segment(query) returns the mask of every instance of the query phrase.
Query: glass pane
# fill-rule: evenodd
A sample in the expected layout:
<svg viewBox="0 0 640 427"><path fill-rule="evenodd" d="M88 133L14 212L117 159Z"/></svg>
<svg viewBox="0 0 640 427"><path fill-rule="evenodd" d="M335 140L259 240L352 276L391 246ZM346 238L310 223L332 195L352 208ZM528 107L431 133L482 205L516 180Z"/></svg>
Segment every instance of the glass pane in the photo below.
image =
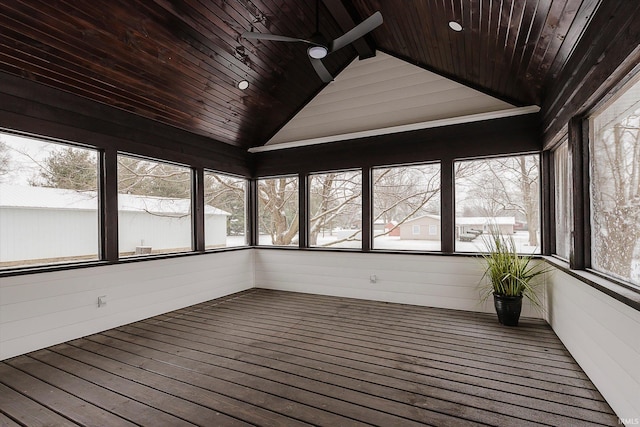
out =
<svg viewBox="0 0 640 427"><path fill-rule="evenodd" d="M518 156L489 159L483 159L455 162L455 197L456 205L455 244L457 252L486 252L485 239L481 236L496 229L500 234L513 237L519 253L539 253L539 156L535 155Z"/></svg>
<svg viewBox="0 0 640 427"><path fill-rule="evenodd" d="M119 251L121 257L165 253L183 252L192 250L191 188L191 172L189 168L159 162L118 155L118 209Z"/></svg>
<svg viewBox="0 0 640 427"><path fill-rule="evenodd" d="M98 258L99 244L99 232L97 186L97 152L43 141L35 139L0 133L0 268L85 260L94 260Z"/></svg>
<svg viewBox="0 0 640 427"><path fill-rule="evenodd" d="M374 249L413 250L439 251L441 247L440 186L440 164L419 165L379 168L373 169L373 194L374 214L373 223Z"/></svg>
<svg viewBox="0 0 640 427"><path fill-rule="evenodd" d="M557 255L568 260L570 255L572 220L572 201L571 166L567 141L565 141L554 151L554 155L555 203L555 215L556 227L555 225L556 251Z"/></svg>
<svg viewBox="0 0 640 427"><path fill-rule="evenodd" d="M316 247L362 248L362 173L358 171L347 171L312 175L309 182L310 200L309 246Z"/></svg>
<svg viewBox="0 0 640 427"><path fill-rule="evenodd" d="M247 181L244 179L211 172L205 172L205 244L207 249L223 247L243 246L247 244L246 237L246 195Z"/></svg>
<svg viewBox="0 0 640 427"><path fill-rule="evenodd" d="M258 219L259 234L258 245L297 246L299 242L298 237L299 224L298 211L298 182L297 177L282 177L258 180Z"/></svg>
<svg viewBox="0 0 640 427"><path fill-rule="evenodd" d="M591 162L591 236L592 255L591 260L593 268L640 286L640 78L630 86L610 105L591 120L592 133L590 158Z"/></svg>

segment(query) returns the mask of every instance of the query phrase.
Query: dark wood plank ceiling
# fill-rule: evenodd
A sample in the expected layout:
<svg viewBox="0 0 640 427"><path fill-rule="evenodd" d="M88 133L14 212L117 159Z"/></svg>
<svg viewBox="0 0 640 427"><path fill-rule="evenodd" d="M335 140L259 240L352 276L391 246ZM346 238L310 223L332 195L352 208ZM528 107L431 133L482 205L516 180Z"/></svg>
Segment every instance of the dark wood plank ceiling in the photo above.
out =
<svg viewBox="0 0 640 427"><path fill-rule="evenodd" d="M315 32L315 1L285 0L110 0L107 4L90 0L13 0L0 2L0 70L27 78L242 148L262 145L324 87L308 62L304 44L249 41L240 38L241 32L249 30L307 38ZM379 9L385 23L371 34L368 45L517 105L543 104L546 90L561 71L601 0L322 0L320 7L320 30L330 40ZM366 57L368 46L360 42L330 55L324 62L334 76L359 54ZM452 32L446 24L453 19L465 26L461 33ZM246 91L239 90L235 84L245 78L251 83Z"/></svg>

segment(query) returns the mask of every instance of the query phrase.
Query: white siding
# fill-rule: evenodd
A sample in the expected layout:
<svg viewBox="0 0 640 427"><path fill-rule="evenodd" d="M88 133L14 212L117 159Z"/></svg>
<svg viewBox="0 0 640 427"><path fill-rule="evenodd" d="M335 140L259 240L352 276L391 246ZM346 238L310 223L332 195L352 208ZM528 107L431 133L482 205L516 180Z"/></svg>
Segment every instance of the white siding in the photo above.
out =
<svg viewBox="0 0 640 427"><path fill-rule="evenodd" d="M82 256L92 256L97 259L99 242L98 237L99 226L97 210L18 207L0 207L0 262L6 262ZM191 248L191 216L175 217L165 216L143 212L122 211L119 216L119 243L121 252L135 252L136 246L150 246L154 249L168 249ZM227 215L217 214L207 214L205 218L206 243L210 246L226 246Z"/></svg>
<svg viewBox="0 0 640 427"><path fill-rule="evenodd" d="M472 257L388 254L277 250L257 250L255 258L256 287L401 303L471 311L494 312L491 300L484 304L479 303L478 284L482 275L482 266L480 260ZM523 316L542 317L525 303L523 307ZM370 275L376 275L376 282L371 284Z"/></svg>
<svg viewBox="0 0 640 427"><path fill-rule="evenodd" d="M248 250L235 251L122 264L54 272L31 274L2 278L0 285L0 360L132 322L253 287L253 251ZM97 297L107 295L107 306L97 308Z"/></svg>
<svg viewBox="0 0 640 427"><path fill-rule="evenodd" d="M619 417L638 420L640 416L640 312L612 298L577 279L557 269L548 278L548 297L550 302L547 320L561 340Z"/></svg>
<svg viewBox="0 0 640 427"><path fill-rule="evenodd" d="M173 249L189 249L192 245L192 231L191 215L174 217L142 212L120 211L119 216L119 252L135 252L136 246L150 246L152 250ZM223 215L205 215L205 228L207 244L224 246L226 242L226 223L227 217Z"/></svg>
<svg viewBox="0 0 640 427"><path fill-rule="evenodd" d="M97 259L98 249L98 211L85 210L0 207L0 262L92 255Z"/></svg>

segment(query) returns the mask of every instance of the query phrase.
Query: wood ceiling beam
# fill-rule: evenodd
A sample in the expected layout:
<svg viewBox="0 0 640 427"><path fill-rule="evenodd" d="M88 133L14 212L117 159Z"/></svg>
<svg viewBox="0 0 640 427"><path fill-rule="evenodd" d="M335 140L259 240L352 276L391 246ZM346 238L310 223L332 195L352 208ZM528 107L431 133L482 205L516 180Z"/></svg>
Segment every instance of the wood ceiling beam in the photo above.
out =
<svg viewBox="0 0 640 427"><path fill-rule="evenodd" d="M344 33L350 30L361 22L354 22L352 16L345 6L342 0L322 0L325 6ZM360 60L373 57L375 56L375 45L370 41L370 37L364 36L352 43L352 45L356 50Z"/></svg>

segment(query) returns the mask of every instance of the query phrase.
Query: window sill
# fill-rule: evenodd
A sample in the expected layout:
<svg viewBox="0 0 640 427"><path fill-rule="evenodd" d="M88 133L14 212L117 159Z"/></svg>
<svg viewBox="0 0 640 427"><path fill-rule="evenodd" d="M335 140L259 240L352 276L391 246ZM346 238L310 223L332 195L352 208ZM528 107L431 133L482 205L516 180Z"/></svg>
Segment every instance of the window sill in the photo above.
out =
<svg viewBox="0 0 640 427"><path fill-rule="evenodd" d="M84 262L49 264L9 268L4 270L0 270L0 278L31 274L44 273L79 269L122 264L150 261L202 255L214 253L251 249L251 246L236 246L236 247L209 249L203 252L197 252L193 251L187 252L174 253L125 257L113 262L101 260L88 261Z"/></svg>
<svg viewBox="0 0 640 427"><path fill-rule="evenodd" d="M542 256L547 263L581 281L587 285L592 287L600 291L622 303L640 312L640 288L633 288L632 286L617 282L613 279L606 278L594 272L579 270L571 270L568 263L555 257L547 256Z"/></svg>

